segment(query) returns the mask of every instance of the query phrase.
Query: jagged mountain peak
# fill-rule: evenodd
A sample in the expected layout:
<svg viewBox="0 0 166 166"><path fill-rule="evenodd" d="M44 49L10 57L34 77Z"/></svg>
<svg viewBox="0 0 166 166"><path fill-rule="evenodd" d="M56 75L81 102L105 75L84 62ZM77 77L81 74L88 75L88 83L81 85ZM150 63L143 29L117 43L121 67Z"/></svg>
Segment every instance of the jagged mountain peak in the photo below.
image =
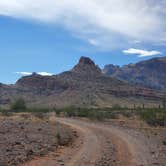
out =
<svg viewBox="0 0 166 166"><path fill-rule="evenodd" d="M92 60L88 57L81 57L78 64L74 66L74 68L70 71L75 72L80 74L93 75L97 75L102 74L102 72L100 68L95 64L93 60Z"/></svg>
<svg viewBox="0 0 166 166"><path fill-rule="evenodd" d="M79 61L79 65L94 65L95 67L95 63L92 61L94 60L92 60L88 57L86 57L82 56Z"/></svg>

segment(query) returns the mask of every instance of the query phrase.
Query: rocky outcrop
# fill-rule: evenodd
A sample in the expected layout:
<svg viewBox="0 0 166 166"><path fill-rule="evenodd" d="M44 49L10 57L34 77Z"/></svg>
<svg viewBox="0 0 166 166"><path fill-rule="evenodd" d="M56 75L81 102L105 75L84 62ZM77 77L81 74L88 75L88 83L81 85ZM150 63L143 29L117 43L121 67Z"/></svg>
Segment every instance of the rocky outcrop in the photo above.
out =
<svg viewBox="0 0 166 166"><path fill-rule="evenodd" d="M108 64L110 65L105 65L103 70L103 74L104 72L105 74L110 76L115 75L115 73L120 71L120 67L118 66L112 65L114 64Z"/></svg>
<svg viewBox="0 0 166 166"><path fill-rule="evenodd" d="M81 57L78 64L75 66L74 67L71 71L77 73L81 75L88 76L89 76L89 75L93 77L93 76L97 76L102 74L102 72L100 68L96 65L95 64L90 58L86 57Z"/></svg>
<svg viewBox="0 0 166 166"><path fill-rule="evenodd" d="M150 60L144 61L135 64L131 64L121 67L112 65L106 65L103 70L103 71L105 74L114 78L122 80L132 84L145 86L150 88L166 91L166 57L161 57L163 58L154 58Z"/></svg>

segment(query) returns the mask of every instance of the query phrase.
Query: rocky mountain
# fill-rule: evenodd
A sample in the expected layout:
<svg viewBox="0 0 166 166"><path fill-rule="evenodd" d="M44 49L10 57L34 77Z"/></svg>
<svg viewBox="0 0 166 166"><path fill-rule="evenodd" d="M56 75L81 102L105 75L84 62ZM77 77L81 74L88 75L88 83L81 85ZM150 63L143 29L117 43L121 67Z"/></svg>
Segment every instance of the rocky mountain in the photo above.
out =
<svg viewBox="0 0 166 166"><path fill-rule="evenodd" d="M15 85L0 85L0 94L1 92L0 101L1 105L10 103L14 98L19 97L23 97L31 106L64 107L70 106L85 107L109 107L113 105L118 104L125 106L132 106L135 104L141 106L144 102L148 106L156 105L161 104L162 101L166 99L166 94L159 91L154 90L147 88L139 86L134 86L114 78L105 75L97 65L90 59L86 57L81 57L78 64L69 71L57 75L49 76L43 76L33 73L32 75L23 77L17 81Z"/></svg>
<svg viewBox="0 0 166 166"><path fill-rule="evenodd" d="M125 81L132 84L141 85L151 88L161 90L166 92L166 57L161 57L163 58L155 58L145 61L140 62L135 64L131 64L120 67L119 66L115 66L111 64L104 67L103 72L104 73L109 76Z"/></svg>
<svg viewBox="0 0 166 166"><path fill-rule="evenodd" d="M86 57L81 57L78 64L75 66L74 67L71 71L75 73L77 73L81 75L81 76L86 75L84 76L89 76L93 77L94 76L101 75L102 73L101 69L96 65L95 64L90 58Z"/></svg>

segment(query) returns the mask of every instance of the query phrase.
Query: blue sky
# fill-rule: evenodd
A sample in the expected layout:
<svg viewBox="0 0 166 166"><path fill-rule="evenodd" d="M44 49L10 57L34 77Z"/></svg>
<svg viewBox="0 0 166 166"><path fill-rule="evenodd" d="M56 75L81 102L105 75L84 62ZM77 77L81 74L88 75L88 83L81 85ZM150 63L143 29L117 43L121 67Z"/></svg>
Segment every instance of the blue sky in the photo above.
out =
<svg viewBox="0 0 166 166"><path fill-rule="evenodd" d="M51 1L37 0L35 2L31 0L24 0L24 3L20 0L2 0L0 3L0 55L1 59L0 64L1 68L0 73L0 82L5 83L13 83L21 76L20 72L36 72L59 73L63 71L71 69L78 61L81 56L87 56L93 59L101 68L106 64L110 64L122 65L136 62L154 57L165 56L166 48L166 27L164 19L166 15L166 3L162 0L157 1L151 0L147 1L143 0L126 0L122 1L118 0L105 0L105 3L99 0L89 0L89 2L84 5L85 1L79 0L71 0L59 2L55 0Z"/></svg>

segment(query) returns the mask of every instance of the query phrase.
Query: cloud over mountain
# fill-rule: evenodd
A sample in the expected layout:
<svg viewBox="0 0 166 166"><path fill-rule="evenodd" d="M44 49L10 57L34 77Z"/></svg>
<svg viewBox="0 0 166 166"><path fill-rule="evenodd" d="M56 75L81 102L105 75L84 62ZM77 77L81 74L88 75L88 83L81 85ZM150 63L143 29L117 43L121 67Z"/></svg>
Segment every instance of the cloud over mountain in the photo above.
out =
<svg viewBox="0 0 166 166"><path fill-rule="evenodd" d="M33 74L32 72L15 72L15 74L24 75L22 76L27 76ZM44 72L37 72L37 74L44 76L52 76L53 74L52 73Z"/></svg>
<svg viewBox="0 0 166 166"><path fill-rule="evenodd" d="M150 51L138 49L131 48L127 50L123 50L123 53L128 54L135 54L139 56L140 57L145 57L150 56L159 55L162 53L159 51L154 50Z"/></svg>
<svg viewBox="0 0 166 166"><path fill-rule="evenodd" d="M23 0L0 0L0 15L8 16L16 18L29 19L36 20L42 22L62 25L65 28L69 30L75 35L80 37L84 36L84 39L88 41L95 41L96 37L100 42L96 45L101 45L106 47L113 46L115 42L117 45L119 41L139 40L158 42L164 42L166 38L166 31L165 33L166 26L165 19L166 15L165 10L166 6L166 2L163 0L158 1L150 0L104 0L106 1L98 0L91 0L87 1L83 0L63 0L59 1L55 0Z"/></svg>

